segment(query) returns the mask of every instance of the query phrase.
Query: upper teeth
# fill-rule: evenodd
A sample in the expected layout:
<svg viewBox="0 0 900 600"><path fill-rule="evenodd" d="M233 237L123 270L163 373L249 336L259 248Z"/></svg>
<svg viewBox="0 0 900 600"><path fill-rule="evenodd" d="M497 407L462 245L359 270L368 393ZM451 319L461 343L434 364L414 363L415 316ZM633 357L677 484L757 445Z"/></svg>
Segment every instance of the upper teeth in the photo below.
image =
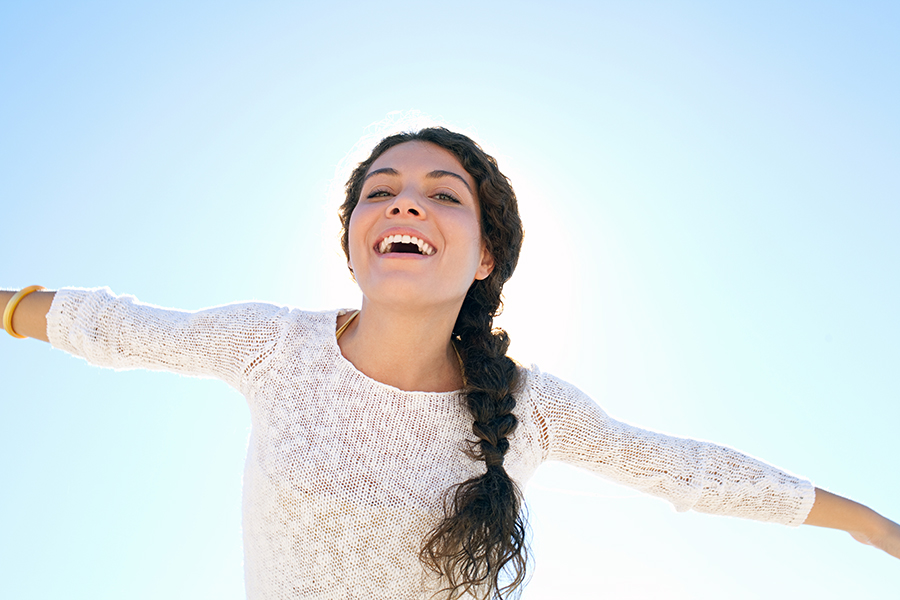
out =
<svg viewBox="0 0 900 600"><path fill-rule="evenodd" d="M391 244L397 243L416 244L421 254L428 256L433 255L435 252L434 248L427 243L413 236L407 235L396 234L388 236L381 241L378 247L379 254L387 252Z"/></svg>

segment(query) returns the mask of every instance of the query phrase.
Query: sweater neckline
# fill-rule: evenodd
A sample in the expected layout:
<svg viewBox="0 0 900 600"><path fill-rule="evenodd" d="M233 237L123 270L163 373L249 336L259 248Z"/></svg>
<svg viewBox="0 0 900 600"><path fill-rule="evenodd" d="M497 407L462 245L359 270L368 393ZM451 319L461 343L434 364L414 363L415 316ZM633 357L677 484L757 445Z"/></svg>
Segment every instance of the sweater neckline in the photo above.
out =
<svg viewBox="0 0 900 600"><path fill-rule="evenodd" d="M330 335L328 335L328 347L336 355L336 359L343 369L352 373L355 377L396 395L423 396L438 398L452 398L460 396L464 393L462 389L444 392L407 391L374 379L357 369L354 364L344 357L338 344L337 338L334 334L337 329L337 318L355 309L338 309L329 313Z"/></svg>

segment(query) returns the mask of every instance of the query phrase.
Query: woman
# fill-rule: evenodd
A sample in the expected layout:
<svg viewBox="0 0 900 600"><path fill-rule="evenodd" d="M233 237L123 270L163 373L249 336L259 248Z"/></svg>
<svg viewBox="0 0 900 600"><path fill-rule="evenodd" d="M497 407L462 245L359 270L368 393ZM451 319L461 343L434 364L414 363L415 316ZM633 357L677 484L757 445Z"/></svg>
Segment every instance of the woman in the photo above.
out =
<svg viewBox="0 0 900 600"><path fill-rule="evenodd" d="M340 213L347 261L364 295L360 311L313 313L263 304L233 305L188 313L146 306L102 290L61 290L56 293L2 293L6 331L45 340L101 366L162 369L223 379L247 397L253 422L244 480L245 576L249 598L354 598L501 597L519 590L525 578L526 555L520 489L543 460L565 460L673 502L675 507L797 525L804 523L841 529L900 558L900 526L863 506L815 488L808 482L725 447L648 432L613 420L573 386L533 369L522 369L505 355L509 342L505 332L492 329L503 285L514 272L523 235L514 192L494 161L468 138L438 127L385 138L350 176Z"/></svg>

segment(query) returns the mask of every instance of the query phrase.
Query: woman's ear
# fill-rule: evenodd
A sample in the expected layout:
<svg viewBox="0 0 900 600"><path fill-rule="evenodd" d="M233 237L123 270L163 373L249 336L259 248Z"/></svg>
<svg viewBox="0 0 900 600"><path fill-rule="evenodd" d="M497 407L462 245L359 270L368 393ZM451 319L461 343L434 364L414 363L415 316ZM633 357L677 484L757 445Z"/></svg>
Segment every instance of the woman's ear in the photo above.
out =
<svg viewBox="0 0 900 600"><path fill-rule="evenodd" d="M481 253L481 261L475 276L475 280L483 280L491 274L495 266L494 259L491 253L483 246Z"/></svg>

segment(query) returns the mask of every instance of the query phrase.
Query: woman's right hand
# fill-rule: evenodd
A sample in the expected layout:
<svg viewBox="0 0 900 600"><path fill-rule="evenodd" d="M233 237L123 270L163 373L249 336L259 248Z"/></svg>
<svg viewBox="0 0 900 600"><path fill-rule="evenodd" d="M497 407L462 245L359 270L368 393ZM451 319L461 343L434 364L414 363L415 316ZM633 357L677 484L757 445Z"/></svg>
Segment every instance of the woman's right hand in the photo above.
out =
<svg viewBox="0 0 900 600"><path fill-rule="evenodd" d="M17 334L49 342L47 335L47 323L46 316L50 309L55 293L51 291L39 291L28 294L20 301L13 314L12 328ZM0 310L4 311L10 299L15 295L16 291L5 291L0 291Z"/></svg>

